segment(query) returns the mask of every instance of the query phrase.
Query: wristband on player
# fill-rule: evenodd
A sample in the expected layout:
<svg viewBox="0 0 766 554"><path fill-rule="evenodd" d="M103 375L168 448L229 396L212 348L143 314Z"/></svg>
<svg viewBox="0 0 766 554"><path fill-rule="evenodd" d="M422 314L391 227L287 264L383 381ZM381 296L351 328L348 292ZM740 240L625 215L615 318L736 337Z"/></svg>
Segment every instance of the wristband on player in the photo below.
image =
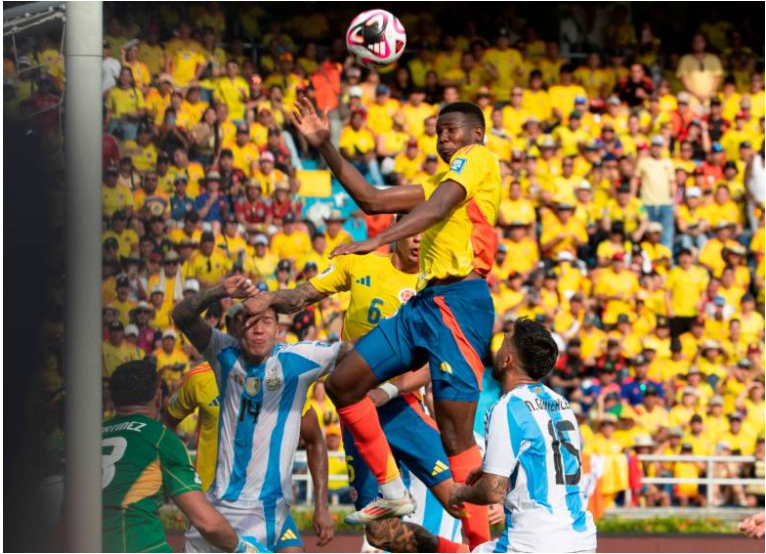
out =
<svg viewBox="0 0 766 554"><path fill-rule="evenodd" d="M390 382L388 382L380 385L378 388L387 394L389 401L398 396L400 392L397 386Z"/></svg>

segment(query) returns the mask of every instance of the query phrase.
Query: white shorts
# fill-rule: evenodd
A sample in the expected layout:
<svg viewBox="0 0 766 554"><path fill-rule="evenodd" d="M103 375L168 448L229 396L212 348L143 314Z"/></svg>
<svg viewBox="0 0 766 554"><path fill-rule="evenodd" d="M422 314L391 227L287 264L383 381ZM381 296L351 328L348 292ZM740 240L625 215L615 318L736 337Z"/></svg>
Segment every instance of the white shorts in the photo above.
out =
<svg viewBox="0 0 766 554"><path fill-rule="evenodd" d="M499 539L495 539L495 540L483 543L479 545L471 551L474 553L479 553L484 554L496 552L495 548ZM501 552L508 552L512 553L519 552L526 552L528 551L517 550L512 546L514 545L510 545L505 549ZM572 554L585 553L595 553L596 549L591 550L586 550L576 551Z"/></svg>
<svg viewBox="0 0 766 554"><path fill-rule="evenodd" d="M251 506L234 506L229 503L212 503L213 507L226 519L240 536L253 537L272 551L277 551L296 546L303 547L300 535L291 515L289 506L282 500L275 505L268 506L261 503ZM190 553L221 552L208 543L195 527L190 527L185 534L185 551Z"/></svg>

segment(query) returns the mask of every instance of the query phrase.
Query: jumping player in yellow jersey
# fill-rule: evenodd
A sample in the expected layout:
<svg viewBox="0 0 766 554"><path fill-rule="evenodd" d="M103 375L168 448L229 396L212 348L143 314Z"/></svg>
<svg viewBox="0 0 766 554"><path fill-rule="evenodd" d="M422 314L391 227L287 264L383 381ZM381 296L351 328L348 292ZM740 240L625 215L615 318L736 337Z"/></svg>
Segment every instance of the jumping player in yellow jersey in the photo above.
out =
<svg viewBox="0 0 766 554"><path fill-rule="evenodd" d="M217 460L220 403L218 386L212 367L205 361L193 369L185 376L179 388L173 395L164 414L164 423L174 429L188 416L198 409L198 436L195 468L200 478L203 491L207 491L214 479ZM315 504L313 524L321 546L327 545L333 536L333 522L328 510L328 467L326 446L315 411L307 403L302 414L300 432L307 454L308 465L314 487ZM302 547L298 531L295 527L288 533L284 529L275 546L276 552L299 551ZM226 313L226 327L231 335L237 337L241 336L243 323L242 304L235 304Z"/></svg>
<svg viewBox="0 0 766 554"><path fill-rule="evenodd" d="M393 316L415 293L418 277L418 256L421 237L417 235L397 241L392 254L372 253L361 256L343 256L335 258L327 269L309 281L294 288L260 294L250 301L248 308L253 313L258 302L262 312L272 308L281 313L295 313L333 294L350 291L350 304L344 317L342 335L343 341L356 341L373 329L382 321ZM425 413L420 398L410 392L428 381L428 376L425 370L409 373L381 386L370 395L377 406L379 420L397 461L401 463L430 490L416 520L435 536L441 535L442 521L453 482L436 422ZM364 460L356 450L349 430L344 425L343 438L353 500L359 510L378 497L378 483ZM375 520L366 526L367 540L376 547L389 551L399 551L398 544L418 544L407 526L400 525L399 519L391 519L389 523ZM444 538L452 539L456 533L452 532ZM457 529L453 523L446 528Z"/></svg>
<svg viewBox="0 0 766 554"><path fill-rule="evenodd" d="M370 253L390 242L421 233L419 291L394 317L383 321L365 336L329 376L325 385L344 425L349 428L359 451L378 480L383 498L350 515L347 520L358 524L412 513L417 508L407 493L368 392L393 377L429 362L437 421L455 480L462 483L471 471L481 465L481 455L473 436L474 419L494 321L494 308L485 277L491 269L498 243L494 227L501 194L500 161L482 144L485 132L484 116L478 106L458 101L441 109L437 122L437 151L450 168L419 185L393 187L383 190L371 186L331 145L328 117L317 115L309 100L304 98L293 115L294 124L312 147L317 148L348 193L367 214L408 212L398 223L370 239L340 246L331 255ZM476 524L483 525L488 535L487 509L467 506L471 516L466 531L469 535Z"/></svg>

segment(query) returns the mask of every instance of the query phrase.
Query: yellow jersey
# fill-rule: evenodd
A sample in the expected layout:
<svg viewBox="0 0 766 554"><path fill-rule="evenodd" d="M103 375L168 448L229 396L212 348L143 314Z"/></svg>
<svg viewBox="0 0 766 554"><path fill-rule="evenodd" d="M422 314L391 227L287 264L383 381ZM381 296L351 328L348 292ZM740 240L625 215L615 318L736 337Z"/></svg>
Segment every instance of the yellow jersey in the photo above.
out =
<svg viewBox="0 0 766 554"><path fill-rule="evenodd" d="M207 490L214 479L217 457L219 404L219 393L214 373L209 363L204 362L187 373L184 377L178 390L173 394L167 408L169 414L175 419L180 421L191 415L198 410L197 432L198 436L195 468L202 482L202 490Z"/></svg>
<svg viewBox="0 0 766 554"><path fill-rule="evenodd" d="M130 344L124 340L119 346L115 346L110 342L106 341L102 343L102 365L103 377L109 378L117 367L126 362L133 361L142 360L144 356L143 350Z"/></svg>
<svg viewBox="0 0 766 554"><path fill-rule="evenodd" d="M202 287L205 288L216 285L224 277L231 267L231 262L224 253L219 250L214 250L210 257L206 256L200 251L194 253L189 261L189 271L186 278L193 278L199 281Z"/></svg>
<svg viewBox="0 0 766 554"><path fill-rule="evenodd" d="M423 232L420 248L420 277L417 290L423 289L430 279L442 279L448 277L465 277L473 271L486 276L493 266L498 240L494 227L500 203L501 187L500 167L497 159L486 147L479 145L469 145L452 154L449 171L437 174L422 184L426 200L430 197L441 183L449 180L457 182L466 189L465 199L442 220Z"/></svg>
<svg viewBox="0 0 766 554"><path fill-rule="evenodd" d="M328 294L350 291L350 303L344 317L342 336L342 341L352 341L359 338L377 326L381 319L391 317L410 298L416 294L418 275L402 272L393 266L391 255L374 252L363 256L348 255L335 258L327 269L312 279L310 283L319 293Z"/></svg>

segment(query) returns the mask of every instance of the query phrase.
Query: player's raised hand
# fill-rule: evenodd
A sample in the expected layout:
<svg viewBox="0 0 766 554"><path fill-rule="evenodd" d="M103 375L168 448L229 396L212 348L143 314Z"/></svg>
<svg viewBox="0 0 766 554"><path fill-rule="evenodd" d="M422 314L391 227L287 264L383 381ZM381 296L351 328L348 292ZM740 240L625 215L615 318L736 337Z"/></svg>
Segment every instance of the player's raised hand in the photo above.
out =
<svg viewBox="0 0 766 554"><path fill-rule="evenodd" d="M315 510L313 518L313 526L318 538L317 544L320 548L326 546L334 537L334 521L331 515L327 509L322 510Z"/></svg>
<svg viewBox="0 0 766 554"><path fill-rule="evenodd" d="M292 123L312 147L317 148L323 143L330 139L330 125L326 109L321 115L317 113L311 101L306 96L295 103L295 107L290 116Z"/></svg>
<svg viewBox="0 0 766 554"><path fill-rule="evenodd" d="M255 295L258 293L256 288L250 279L240 275L236 275L227 278L222 281L223 290L226 295L234 299L240 299Z"/></svg>
<svg viewBox="0 0 766 554"><path fill-rule="evenodd" d="M375 251L381 246L378 240L374 237L363 241L358 241L338 246L330 253L329 258L331 259L338 256L350 254L355 254L360 255L369 253Z"/></svg>

